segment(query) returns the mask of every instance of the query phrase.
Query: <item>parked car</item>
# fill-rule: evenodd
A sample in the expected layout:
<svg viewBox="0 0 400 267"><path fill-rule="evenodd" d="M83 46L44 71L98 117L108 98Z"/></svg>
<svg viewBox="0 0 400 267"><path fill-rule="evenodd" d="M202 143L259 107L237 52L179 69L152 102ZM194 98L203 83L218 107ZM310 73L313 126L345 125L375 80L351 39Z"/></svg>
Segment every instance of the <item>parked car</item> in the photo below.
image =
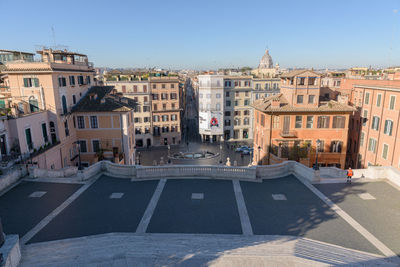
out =
<svg viewBox="0 0 400 267"><path fill-rule="evenodd" d="M251 155L249 154L253 153L253 148L249 147L244 149L240 152L244 155Z"/></svg>
<svg viewBox="0 0 400 267"><path fill-rule="evenodd" d="M242 146L237 148L236 147L235 152L242 152L243 150L247 150L251 149L247 146Z"/></svg>

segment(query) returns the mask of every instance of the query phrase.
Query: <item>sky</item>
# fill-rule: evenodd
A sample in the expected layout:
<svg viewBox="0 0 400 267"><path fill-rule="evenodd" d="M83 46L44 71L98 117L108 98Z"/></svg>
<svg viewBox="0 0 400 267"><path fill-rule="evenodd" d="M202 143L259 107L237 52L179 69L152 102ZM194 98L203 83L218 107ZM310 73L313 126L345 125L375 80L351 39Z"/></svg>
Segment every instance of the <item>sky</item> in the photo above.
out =
<svg viewBox="0 0 400 267"><path fill-rule="evenodd" d="M32 52L37 50L38 46L66 46L69 50L87 54L89 58L97 67L125 68L130 67L152 67L172 69L198 69L235 68L245 66L256 67L267 47L275 63L285 68L346 68L356 66L386 67L395 65L400 67L400 0L357 0L315 1L309 0L297 1L281 0L277 1L195 0L133 1L111 0L73 0L63 1L31 0L24 1L14 0L0 0L2 28L0 38L0 49L20 50Z"/></svg>

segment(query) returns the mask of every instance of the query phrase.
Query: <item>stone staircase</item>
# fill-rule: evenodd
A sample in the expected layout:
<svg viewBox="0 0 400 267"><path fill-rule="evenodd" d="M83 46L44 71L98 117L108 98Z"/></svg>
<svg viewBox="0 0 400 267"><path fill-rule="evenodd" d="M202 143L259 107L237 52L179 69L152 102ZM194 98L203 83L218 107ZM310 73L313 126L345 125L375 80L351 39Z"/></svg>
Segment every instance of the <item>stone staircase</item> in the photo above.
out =
<svg viewBox="0 0 400 267"><path fill-rule="evenodd" d="M147 234L139 235L132 233L111 233L98 235L32 244L22 247L22 260L20 266L327 266L335 265L358 266L399 266L399 258L389 259L380 256L308 239L288 236L266 236L256 235L252 236L234 235L180 234Z"/></svg>

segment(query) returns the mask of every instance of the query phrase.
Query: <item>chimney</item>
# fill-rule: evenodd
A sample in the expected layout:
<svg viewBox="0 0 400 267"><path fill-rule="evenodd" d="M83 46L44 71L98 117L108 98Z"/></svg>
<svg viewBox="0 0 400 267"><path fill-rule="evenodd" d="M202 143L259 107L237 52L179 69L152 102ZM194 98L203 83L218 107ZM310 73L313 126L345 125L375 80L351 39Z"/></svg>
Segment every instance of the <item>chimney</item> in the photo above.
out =
<svg viewBox="0 0 400 267"><path fill-rule="evenodd" d="M276 98L275 98L271 100L271 107L278 108L276 107L280 107L280 100Z"/></svg>

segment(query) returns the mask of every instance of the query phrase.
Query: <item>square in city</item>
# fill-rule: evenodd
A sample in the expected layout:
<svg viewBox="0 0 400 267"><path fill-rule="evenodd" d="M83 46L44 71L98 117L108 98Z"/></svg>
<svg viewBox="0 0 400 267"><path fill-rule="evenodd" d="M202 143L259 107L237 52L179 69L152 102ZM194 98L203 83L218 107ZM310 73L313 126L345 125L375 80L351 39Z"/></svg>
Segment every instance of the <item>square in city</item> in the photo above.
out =
<svg viewBox="0 0 400 267"><path fill-rule="evenodd" d="M283 200L287 200L286 196L283 194L272 194L272 198L275 200L281 201Z"/></svg>
<svg viewBox="0 0 400 267"><path fill-rule="evenodd" d="M36 191L29 195L29 197L34 198L39 198L46 194L48 192L44 191Z"/></svg>
<svg viewBox="0 0 400 267"><path fill-rule="evenodd" d="M191 199L192 198L194 200L203 200L204 198L204 193L192 193Z"/></svg>
<svg viewBox="0 0 400 267"><path fill-rule="evenodd" d="M119 199L123 197L124 193L112 193L109 198L112 199Z"/></svg>
<svg viewBox="0 0 400 267"><path fill-rule="evenodd" d="M359 196L359 197L364 200L375 200L376 198L370 194L368 193L362 193L357 195Z"/></svg>

